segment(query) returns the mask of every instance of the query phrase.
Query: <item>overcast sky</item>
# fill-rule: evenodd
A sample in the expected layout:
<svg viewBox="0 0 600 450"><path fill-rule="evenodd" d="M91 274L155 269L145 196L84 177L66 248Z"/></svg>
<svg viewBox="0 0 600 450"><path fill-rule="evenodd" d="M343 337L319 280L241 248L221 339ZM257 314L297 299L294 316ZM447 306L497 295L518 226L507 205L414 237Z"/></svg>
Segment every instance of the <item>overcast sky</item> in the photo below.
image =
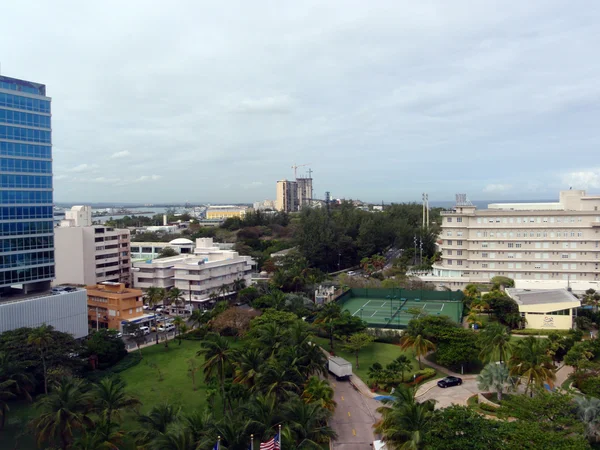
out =
<svg viewBox="0 0 600 450"><path fill-rule="evenodd" d="M405 1L143 1L43 1L4 3L0 16L0 56L2 74L44 83L52 99L55 188L55 201L159 202L172 201L250 202L274 197L276 180L293 177L292 164L311 164L316 198L331 190L332 196L376 201L417 201L427 191L431 200L451 200L456 192L466 192L471 199L550 199L569 186L600 192L600 4L597 0Z"/></svg>

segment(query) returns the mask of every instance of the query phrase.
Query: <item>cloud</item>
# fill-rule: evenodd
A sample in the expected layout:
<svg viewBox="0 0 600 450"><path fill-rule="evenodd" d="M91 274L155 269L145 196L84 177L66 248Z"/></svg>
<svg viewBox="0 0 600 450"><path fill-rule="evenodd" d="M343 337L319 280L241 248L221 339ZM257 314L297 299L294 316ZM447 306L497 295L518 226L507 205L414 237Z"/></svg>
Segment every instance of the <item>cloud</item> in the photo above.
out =
<svg viewBox="0 0 600 450"><path fill-rule="evenodd" d="M154 175L146 175L142 176L132 181L137 183L139 182L154 181L156 181L160 179L164 177L161 175L156 175L152 174Z"/></svg>
<svg viewBox="0 0 600 450"><path fill-rule="evenodd" d="M243 184L241 184L241 187L245 189L253 189L261 187L264 183L260 181L254 181L249 183Z"/></svg>
<svg viewBox="0 0 600 450"><path fill-rule="evenodd" d="M247 99L242 101L234 107L234 111L238 113L249 114L288 114L292 112L293 102L289 96L284 95L282 96L267 97L256 99Z"/></svg>
<svg viewBox="0 0 600 450"><path fill-rule="evenodd" d="M95 164L90 164L84 163L76 166L70 169L70 172L78 173L87 172L94 170L99 166Z"/></svg>
<svg viewBox="0 0 600 450"><path fill-rule="evenodd" d="M54 182L55 181L63 180L69 178L68 176L64 174L59 174L61 175L55 175L53 178Z"/></svg>
<svg viewBox="0 0 600 450"><path fill-rule="evenodd" d="M490 193L499 193L508 191L512 189L512 185L508 184L488 184L488 185L484 187L483 192Z"/></svg>
<svg viewBox="0 0 600 450"><path fill-rule="evenodd" d="M567 173L562 176L562 181L565 187L572 187L576 189L581 189L600 188L600 168L594 168L596 169L576 171Z"/></svg>
<svg viewBox="0 0 600 450"><path fill-rule="evenodd" d="M130 155L130 152L126 150L118 152L112 154L110 157L111 159L115 159L124 158Z"/></svg>
<svg viewBox="0 0 600 450"><path fill-rule="evenodd" d="M93 183L108 184L118 183L121 180L117 178L111 178L100 176L102 177L97 177L89 179L88 181Z"/></svg>

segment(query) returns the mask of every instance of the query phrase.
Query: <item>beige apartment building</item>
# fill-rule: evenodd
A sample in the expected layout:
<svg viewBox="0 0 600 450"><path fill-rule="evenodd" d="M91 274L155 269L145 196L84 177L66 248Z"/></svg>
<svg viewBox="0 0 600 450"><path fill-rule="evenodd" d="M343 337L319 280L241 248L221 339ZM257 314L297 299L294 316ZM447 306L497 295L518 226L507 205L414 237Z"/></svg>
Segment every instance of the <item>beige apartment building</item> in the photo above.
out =
<svg viewBox="0 0 600 450"><path fill-rule="evenodd" d="M570 287L577 291L599 287L600 239L600 196L587 196L585 191L579 190L560 191L559 202L501 204L490 204L487 209L479 210L463 197L452 210L442 212L442 231L437 244L442 255L440 263L434 264L432 273L420 275L421 280L433 282L438 288L461 289L469 283L486 282L498 275L514 278L517 288L561 288Z"/></svg>
<svg viewBox="0 0 600 450"><path fill-rule="evenodd" d="M275 207L278 211L291 212L298 210L298 183L294 181L284 180L277 181L276 200ZM312 183L311 185L311 191L312 189Z"/></svg>
<svg viewBox="0 0 600 450"><path fill-rule="evenodd" d="M122 283L103 282L96 285L86 286L88 303L88 321L89 327L93 329L108 328L122 331L122 326L124 322L136 322L145 317L149 320L151 315L145 315L143 309L143 293L141 290L128 288Z"/></svg>
<svg viewBox="0 0 600 450"><path fill-rule="evenodd" d="M97 225L95 226L63 226L55 228L55 258L56 276L54 284L96 285L103 282L112 282L123 283L128 287L131 283L130 234L129 229L118 229Z"/></svg>
<svg viewBox="0 0 600 450"><path fill-rule="evenodd" d="M212 293L219 295L223 294L220 289L223 285L227 286L230 292L234 292L234 281L243 279L247 286L251 284L252 273L255 263L250 256L240 256L238 252L220 249L218 245L214 244L212 238L198 238L196 242L196 247L193 255L185 254L172 257L149 260L142 262L135 262L133 270L135 288L146 289L153 286L168 289L176 287L183 291L186 302L189 298L194 303L199 304L209 301Z"/></svg>

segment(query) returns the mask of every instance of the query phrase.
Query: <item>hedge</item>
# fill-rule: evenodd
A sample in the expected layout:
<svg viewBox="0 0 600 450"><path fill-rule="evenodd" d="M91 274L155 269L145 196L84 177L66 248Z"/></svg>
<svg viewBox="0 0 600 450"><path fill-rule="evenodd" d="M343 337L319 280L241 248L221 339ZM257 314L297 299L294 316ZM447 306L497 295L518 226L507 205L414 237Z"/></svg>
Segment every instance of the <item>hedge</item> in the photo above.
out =
<svg viewBox="0 0 600 450"><path fill-rule="evenodd" d="M529 336L532 335L536 335L547 336L551 334L557 334L560 336L564 336L568 335L570 330L559 330L537 329L530 329L516 329L512 330L512 334L517 335L525 335Z"/></svg>

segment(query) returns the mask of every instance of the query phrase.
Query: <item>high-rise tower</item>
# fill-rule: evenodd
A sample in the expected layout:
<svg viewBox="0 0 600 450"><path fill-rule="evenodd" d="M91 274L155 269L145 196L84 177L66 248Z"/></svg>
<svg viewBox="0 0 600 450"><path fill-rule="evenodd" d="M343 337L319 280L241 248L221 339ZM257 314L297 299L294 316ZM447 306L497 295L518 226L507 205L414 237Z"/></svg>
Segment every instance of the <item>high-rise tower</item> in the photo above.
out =
<svg viewBox="0 0 600 450"><path fill-rule="evenodd" d="M53 207L52 170L51 107L51 99L46 96L46 87L42 84L0 76L0 292L17 286L26 292L48 289L54 274Z"/></svg>

